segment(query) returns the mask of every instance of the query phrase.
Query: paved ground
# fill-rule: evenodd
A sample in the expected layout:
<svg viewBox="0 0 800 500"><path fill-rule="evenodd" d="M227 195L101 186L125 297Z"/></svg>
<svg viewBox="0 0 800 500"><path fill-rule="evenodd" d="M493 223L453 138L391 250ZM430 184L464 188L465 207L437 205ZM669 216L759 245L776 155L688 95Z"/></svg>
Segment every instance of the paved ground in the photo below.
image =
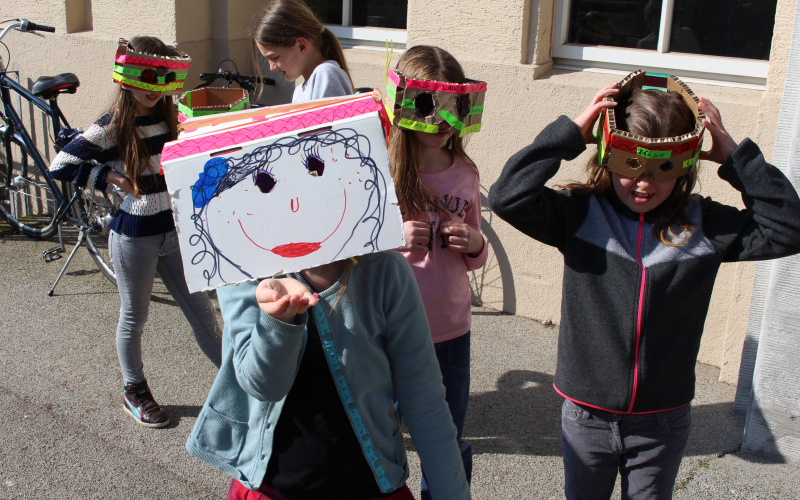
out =
<svg viewBox="0 0 800 500"><path fill-rule="evenodd" d="M155 394L173 420L169 427L156 430L139 427L120 408L121 379L113 340L119 301L115 289L97 272L85 251L80 251L52 298L44 295L60 269L60 263L45 264L39 256L53 243L36 241L17 235L4 236L0 226L0 409L0 443L0 499L64 498L166 498L179 499L222 498L229 480L221 473L186 453L184 446L216 371L198 349L177 307L161 286L157 286L144 339L145 368ZM551 388L557 330L523 318L475 310L473 334L473 384L466 433L476 450L473 495L477 499L562 499L560 400ZM771 463L738 453L744 423L731 416L735 387L717 382L718 369L698 364L698 393L693 412L694 426L675 492L676 499L711 499L800 498L800 469L795 465ZM412 487L417 489L417 462L412 451Z"/></svg>

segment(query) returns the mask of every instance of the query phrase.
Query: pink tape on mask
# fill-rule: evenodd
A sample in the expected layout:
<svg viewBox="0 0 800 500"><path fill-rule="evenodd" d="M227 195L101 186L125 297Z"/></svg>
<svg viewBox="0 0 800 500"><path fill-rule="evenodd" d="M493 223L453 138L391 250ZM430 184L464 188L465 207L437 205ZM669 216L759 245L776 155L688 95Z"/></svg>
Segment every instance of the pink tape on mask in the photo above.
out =
<svg viewBox="0 0 800 500"><path fill-rule="evenodd" d="M141 66L154 66L152 67L164 66L171 69L188 69L191 63L181 63L164 59L146 58L124 54L117 54L115 57L115 62L121 65L126 63Z"/></svg>
<svg viewBox="0 0 800 500"><path fill-rule="evenodd" d="M487 87L487 84L483 82L471 84L458 84L412 79L406 78L406 88L414 88L424 90L445 92L459 94L467 94L477 92L486 91Z"/></svg>

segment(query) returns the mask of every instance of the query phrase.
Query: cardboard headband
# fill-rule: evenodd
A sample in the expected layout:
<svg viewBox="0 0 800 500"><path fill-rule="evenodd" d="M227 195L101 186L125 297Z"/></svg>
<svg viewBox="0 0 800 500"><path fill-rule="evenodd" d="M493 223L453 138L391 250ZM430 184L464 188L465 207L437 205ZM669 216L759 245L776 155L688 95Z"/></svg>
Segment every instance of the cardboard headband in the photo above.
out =
<svg viewBox="0 0 800 500"><path fill-rule="evenodd" d="M655 181L665 181L688 174L697 164L702 145L704 127L702 123L706 115L698 108L699 98L679 79L673 75L649 73L640 70L630 74L617 84L620 91L617 95L605 99L620 102L630 97L634 89L655 89L678 93L693 113L695 120L695 128L689 133L669 138L648 138L618 129L614 108L607 108L600 118L600 124L602 131L598 133L598 162L613 172L626 177L635 178L649 172Z"/></svg>
<svg viewBox="0 0 800 500"><path fill-rule="evenodd" d="M448 83L408 78L400 72L389 69L387 89L388 95L386 109L392 123L403 128L430 133L437 133L441 123L445 122L458 132L460 137L480 130L484 103L484 97L487 86L485 82L470 80L463 84Z"/></svg>
<svg viewBox="0 0 800 500"><path fill-rule="evenodd" d="M189 56L180 50L170 47L176 56L162 56L134 51L127 40L120 38L115 60L113 75L113 80L124 88L155 92L162 92L169 95L176 95L181 93L191 60Z"/></svg>

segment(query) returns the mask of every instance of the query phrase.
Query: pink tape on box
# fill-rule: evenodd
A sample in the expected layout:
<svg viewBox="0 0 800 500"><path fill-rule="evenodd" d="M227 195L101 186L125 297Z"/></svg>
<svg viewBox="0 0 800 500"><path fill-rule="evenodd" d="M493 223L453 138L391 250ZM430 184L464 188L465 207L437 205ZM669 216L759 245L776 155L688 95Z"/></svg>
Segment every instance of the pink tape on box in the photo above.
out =
<svg viewBox="0 0 800 500"><path fill-rule="evenodd" d="M327 100L311 101L306 109L297 109L297 105L284 106L291 111L280 113L282 106L269 109L270 115L263 117L264 109L248 110L226 114L225 119L232 124L231 128L224 128L226 121L218 121L213 131L206 134L201 132L193 137L182 138L166 144L162 152L161 161L165 162L180 158L238 145L266 137L326 124L331 122L372 112L386 113L383 107L370 93L347 99L336 98L330 101L336 105L328 105ZM259 116L251 118L251 123L238 123L237 120L247 119L254 114ZM185 122L191 125L191 119Z"/></svg>

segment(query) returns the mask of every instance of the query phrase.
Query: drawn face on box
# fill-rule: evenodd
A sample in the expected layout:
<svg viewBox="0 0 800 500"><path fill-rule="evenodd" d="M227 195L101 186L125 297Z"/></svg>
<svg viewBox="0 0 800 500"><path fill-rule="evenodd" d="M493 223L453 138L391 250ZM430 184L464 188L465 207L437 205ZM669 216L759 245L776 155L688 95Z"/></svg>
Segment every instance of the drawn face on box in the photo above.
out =
<svg viewBox="0 0 800 500"><path fill-rule="evenodd" d="M281 264L275 270L297 268L297 259L310 259L317 265L326 262L314 257L316 252L335 255L346 246L355 244L366 248L365 253L377 250L377 242L383 220L383 208L387 186L383 175L370 155L370 144L367 138L352 129L342 128L299 137L289 136L239 155L217 156L207 161L203 172L192 188L192 198L195 209L194 225L197 232L191 243L198 250L191 260L196 263L206 262L206 277L218 275L227 282L253 278L247 270L250 261L261 256Z"/></svg>
<svg viewBox="0 0 800 500"><path fill-rule="evenodd" d="M457 131L460 136L480 131L486 83L470 80L464 84L448 83L408 78L400 72L389 70L388 98L387 111L393 123L402 128L436 134L441 126L448 125Z"/></svg>

